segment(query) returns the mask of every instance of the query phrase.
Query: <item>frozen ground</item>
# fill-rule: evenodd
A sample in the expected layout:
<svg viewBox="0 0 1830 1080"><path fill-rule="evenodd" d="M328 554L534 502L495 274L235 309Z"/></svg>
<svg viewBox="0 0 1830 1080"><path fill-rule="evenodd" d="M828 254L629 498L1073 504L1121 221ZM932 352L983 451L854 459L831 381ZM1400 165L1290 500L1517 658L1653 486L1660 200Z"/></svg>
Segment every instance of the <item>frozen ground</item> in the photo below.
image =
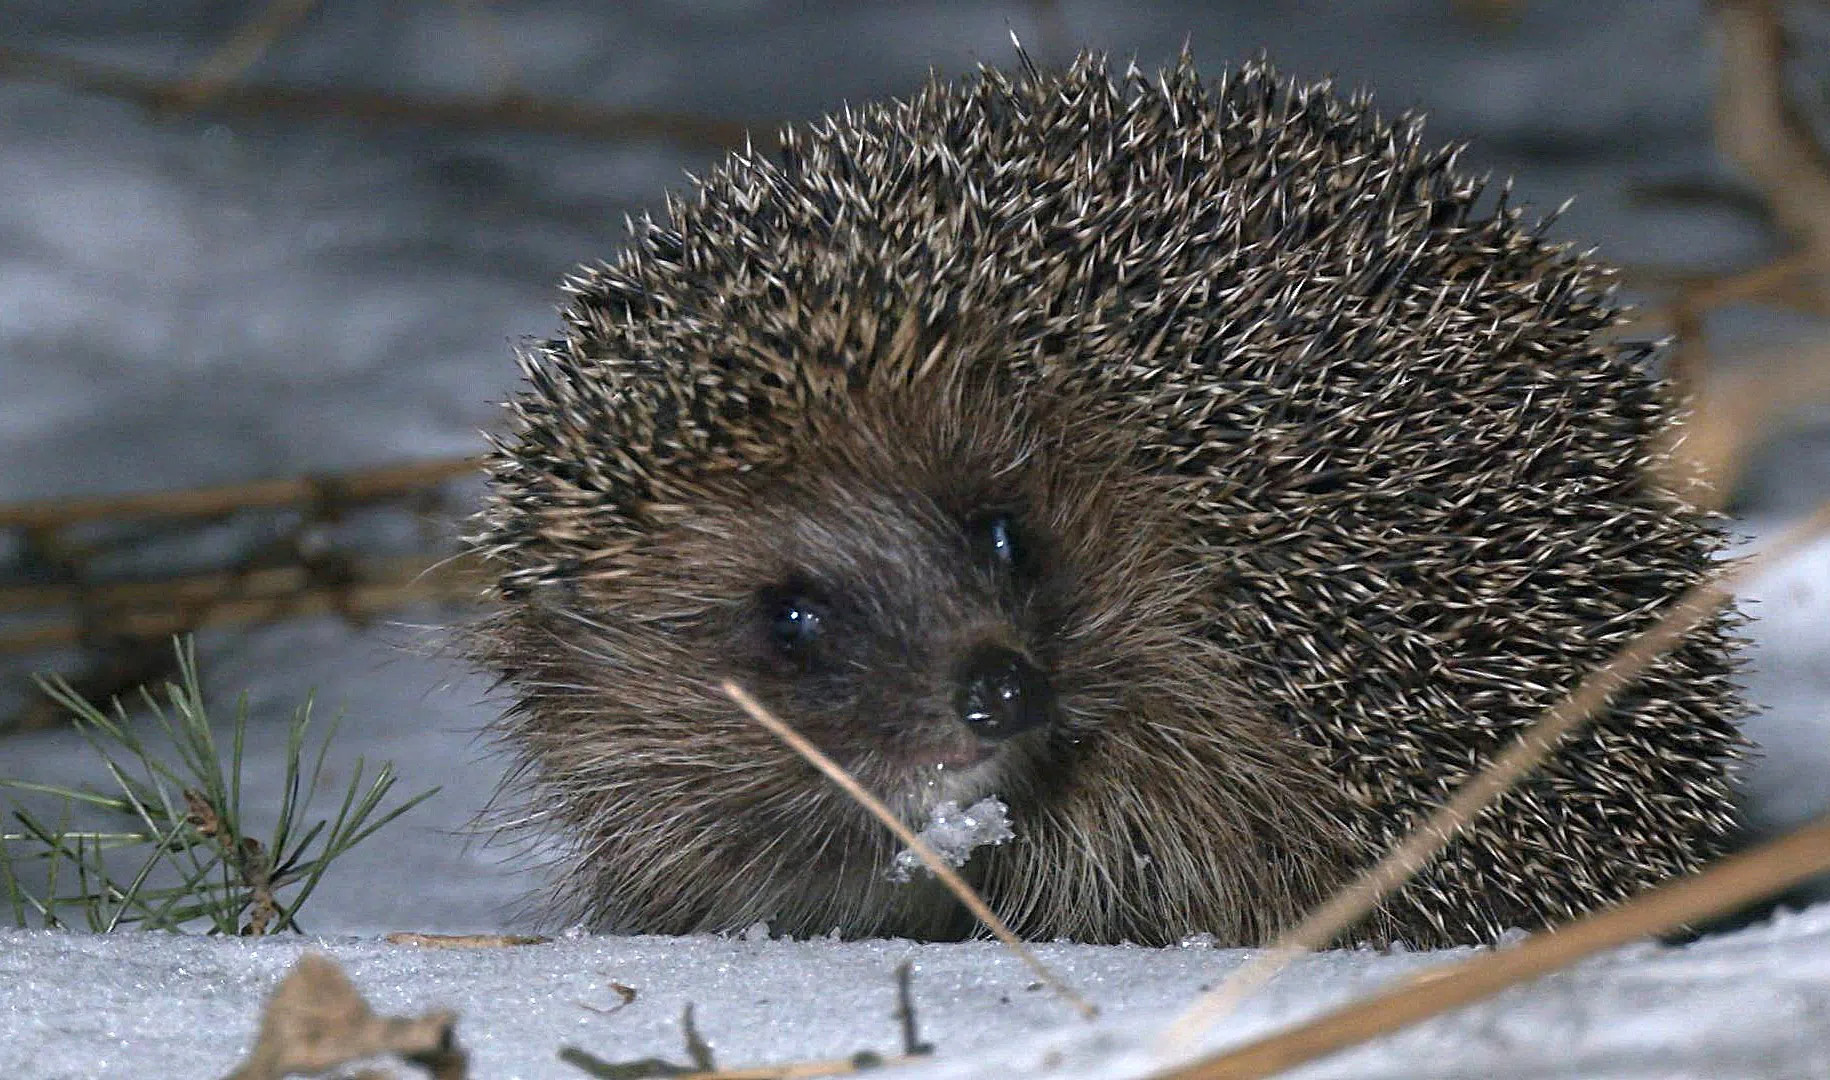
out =
<svg viewBox="0 0 1830 1080"><path fill-rule="evenodd" d="M619 220L710 159L705 149L284 121L148 121L130 105L0 81L0 501L217 483L474 451L513 380L508 341L550 329L559 275L615 246ZM1239 957L1231 952L1050 947L1047 955L1108 1012L1090 1035L991 947L633 939L581 941L495 954L423 953L377 944L382 931L522 928L515 901L538 882L525 868L460 837L500 772L474 736L491 714L483 683L454 661L421 654L419 630L307 621L203 646L206 681L219 696L248 689L257 717L278 721L309 690L350 714L331 779L357 755L395 760L407 791L442 783L443 794L349 857L306 913L380 1009L399 1012L453 1004L484 1076L574 1076L551 1056L567 1040L609 1057L678 1056L678 1006L690 999L726 1065L894 1048L889 973L905 954L917 957L916 1001L941 1054L930 1075L1032 1075L1062 1045L1060 1076L1136 1073L1135 1039ZM1632 196L1647 181L1726 179L1707 142L1711 54L1699 5L1652 0L1596 5L1533 0L1507 32L1451 16L1447 0L1373 5L1059 4L1068 38L1156 64L1187 39L1206 67L1267 50L1288 71L1373 86L1384 109L1425 108L1440 139L1473 138L1473 165L1519 176L1518 191L1541 208L1580 196L1558 230L1625 264L1696 270L1750 264L1769 250L1757 221L1729 205L1675 205ZM1645 948L1603 960L1314 1071L1313 1076L1830 1076L1830 911L1818 910L1674 951ZM1047 49L1031 3L549 3L492 3L517 85L531 94L691 110L767 125L913 87L931 64L947 72L1009 60L1008 28ZM244 1052L262 997L302 944L242 942L0 935L0 1077L214 1076ZM1747 780L1753 823L1772 830L1830 808L1830 549L1821 547L1758 584L1751 688L1767 710L1749 729L1761 752ZM326 1L251 74L262 81L373 87L403 93L482 93L491 65L456 4ZM11 0L0 15L0 42L170 75L187 69L248 16L246 3ZM1236 1033L1301 1015L1434 956L1337 954L1308 960L1241 1015ZM1761 536L1830 491L1830 441L1822 424L1768 451L1748 492L1746 531ZM49 732L0 741L0 773L68 783L98 778L72 735ZM1712 327L1723 345L1823 331L1735 310ZM610 980L639 987L638 1003L608 1018L573 1003L605 1003ZM272 775L277 731L267 728L251 768Z"/></svg>

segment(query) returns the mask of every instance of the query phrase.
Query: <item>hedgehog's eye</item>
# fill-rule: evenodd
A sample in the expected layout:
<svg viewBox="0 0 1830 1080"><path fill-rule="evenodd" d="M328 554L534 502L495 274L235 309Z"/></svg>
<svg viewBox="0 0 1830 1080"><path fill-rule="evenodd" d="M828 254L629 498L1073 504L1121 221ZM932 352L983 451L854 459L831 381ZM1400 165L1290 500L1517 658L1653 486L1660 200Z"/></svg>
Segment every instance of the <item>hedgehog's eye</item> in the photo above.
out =
<svg viewBox="0 0 1830 1080"><path fill-rule="evenodd" d="M974 559L978 564L1001 574L1006 574L1027 571L1032 557L1022 531L1014 515L1006 512L993 512L976 516L968 522L967 531Z"/></svg>
<svg viewBox="0 0 1830 1080"><path fill-rule="evenodd" d="M806 597L792 593L778 593L769 598L767 613L767 628L772 645L783 655L797 658L804 657L821 634L824 619L821 607Z"/></svg>

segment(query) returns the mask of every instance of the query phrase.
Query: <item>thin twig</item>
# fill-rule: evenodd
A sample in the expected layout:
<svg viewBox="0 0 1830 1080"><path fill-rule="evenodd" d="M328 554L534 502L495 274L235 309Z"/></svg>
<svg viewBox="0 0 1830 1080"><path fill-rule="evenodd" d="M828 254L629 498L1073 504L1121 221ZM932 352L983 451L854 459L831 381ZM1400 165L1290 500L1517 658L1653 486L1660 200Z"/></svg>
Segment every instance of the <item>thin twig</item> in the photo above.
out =
<svg viewBox="0 0 1830 1080"><path fill-rule="evenodd" d="M920 1057L897 1057L881 1058L874 1055L855 1055L850 1058L802 1062L773 1067L765 1066L683 1074L676 1080L811 1080L811 1078L847 1074L912 1064L926 1060Z"/></svg>
<svg viewBox="0 0 1830 1080"><path fill-rule="evenodd" d="M660 1071L656 1066L668 1066L666 1062L656 1059L625 1063L610 1062L575 1047L564 1047L558 1054L559 1058L592 1076L625 1077L636 1075L647 1077L667 1076L675 1080L801 1080L893 1068L929 1060L922 1057L882 1057L872 1054L860 1054L845 1058L798 1062L773 1066L752 1066L710 1071ZM635 1073L630 1067L646 1065L654 1071Z"/></svg>
<svg viewBox="0 0 1830 1080"><path fill-rule="evenodd" d="M932 1054L933 1045L919 1039L918 1024L911 988L912 974L912 962L904 959L895 970L897 985L897 1007L893 1015L900 1025L903 1055L909 1057Z"/></svg>
<svg viewBox="0 0 1830 1080"><path fill-rule="evenodd" d="M234 84L225 86L196 108L202 114L264 118L278 116L324 118L478 131L509 130L572 136L601 140L662 140L723 149L743 145L747 130L744 124L703 115L636 108L605 108L582 103L532 99L411 98L370 91ZM0 78L46 83L132 102L159 116L182 106L181 83L26 50L0 47Z"/></svg>
<svg viewBox="0 0 1830 1080"><path fill-rule="evenodd" d="M850 774L789 725L772 714L742 687L727 679L720 684L722 690L748 714L830 778L851 797L891 830L956 897L1048 985L1088 1019L1097 1015L1097 1009L1061 981L1037 958L959 875L895 815Z"/></svg>
<svg viewBox="0 0 1830 1080"><path fill-rule="evenodd" d="M215 841L222 853L222 862L234 870L242 886L248 890L246 902L248 913L241 932L243 936L263 936L274 919L284 914L275 895L274 867L272 859L257 839L238 835L208 798L195 788L185 788L181 794L188 810L183 821L205 839Z"/></svg>
<svg viewBox="0 0 1830 1080"><path fill-rule="evenodd" d="M1515 947L1486 952L1459 962L1423 972L1394 989L1366 997L1316 1019L1199 1062L1157 1074L1155 1080L1240 1080L1269 1076L1485 998L1507 988L1569 966L1593 954L1728 912L1830 869L1830 821L1830 816L1780 839L1722 861L1703 873L1660 887L1628 903L1558 929L1537 934Z"/></svg>
<svg viewBox="0 0 1830 1080"><path fill-rule="evenodd" d="M1554 751L1564 738L1581 727L1667 650L1704 621L1731 597L1732 589L1760 567L1794 550L1830 527L1830 502L1825 504L1762 551L1696 585L1675 602L1656 623L1630 641L1533 724L1445 804L1411 832L1374 865L1289 932L1188 1009L1167 1031L1170 1041L1184 1046L1297 956L1333 942L1341 932L1361 920L1429 863L1457 834Z"/></svg>
<svg viewBox="0 0 1830 1080"><path fill-rule="evenodd" d="M682 1031L685 1047L694 1067L704 1072L714 1072L717 1068L711 1048L697 1028L695 1023L693 1003L689 1002L684 1005L682 1019Z"/></svg>

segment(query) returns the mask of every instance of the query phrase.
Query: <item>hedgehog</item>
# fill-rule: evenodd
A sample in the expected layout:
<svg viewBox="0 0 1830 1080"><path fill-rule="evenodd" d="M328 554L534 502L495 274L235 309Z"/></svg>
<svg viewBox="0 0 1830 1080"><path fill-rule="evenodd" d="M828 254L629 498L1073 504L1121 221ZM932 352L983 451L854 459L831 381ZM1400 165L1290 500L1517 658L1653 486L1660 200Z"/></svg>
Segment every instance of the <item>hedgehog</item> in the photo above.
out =
<svg viewBox="0 0 1830 1080"><path fill-rule="evenodd" d="M477 652L511 699L499 727L521 800L509 823L557 839L552 910L602 932L690 933L768 925L778 933L956 939L979 931L932 878L892 873L900 847L864 810L740 711L719 685L735 680L846 768L912 826L987 797L1004 806L1010 840L973 849L961 872L1019 935L1093 942L1267 942L1374 860L1547 708L1713 569L1723 525L1661 484L1657 470L1681 410L1656 373L1656 345L1627 341L1610 271L1456 165L1460 147L1427 144L1417 115L1381 118L1368 97L1287 79L1262 59L1205 80L1186 53L1155 76L1086 53L1064 70L991 69L782 132L776 149L746 146L630 228L627 250L568 278L561 335L522 348L523 383L494 442L475 544L490 566L492 612L476 627ZM1740 748L1736 614L1697 629L1343 941L1441 946L1557 923L1697 868L1723 849L1733 829L1732 769Z"/></svg>

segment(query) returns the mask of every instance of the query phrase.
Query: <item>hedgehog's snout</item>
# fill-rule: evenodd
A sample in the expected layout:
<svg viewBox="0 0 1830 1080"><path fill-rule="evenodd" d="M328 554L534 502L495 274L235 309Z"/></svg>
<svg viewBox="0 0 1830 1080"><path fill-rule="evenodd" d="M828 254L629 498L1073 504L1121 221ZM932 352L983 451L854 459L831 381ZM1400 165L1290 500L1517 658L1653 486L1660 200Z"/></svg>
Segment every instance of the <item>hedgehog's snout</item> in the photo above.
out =
<svg viewBox="0 0 1830 1080"><path fill-rule="evenodd" d="M1006 739L1046 724L1052 716L1054 703L1053 689L1046 673L1020 652L997 644L980 644L968 653L957 674L956 704L960 721L979 737L990 740Z"/></svg>

